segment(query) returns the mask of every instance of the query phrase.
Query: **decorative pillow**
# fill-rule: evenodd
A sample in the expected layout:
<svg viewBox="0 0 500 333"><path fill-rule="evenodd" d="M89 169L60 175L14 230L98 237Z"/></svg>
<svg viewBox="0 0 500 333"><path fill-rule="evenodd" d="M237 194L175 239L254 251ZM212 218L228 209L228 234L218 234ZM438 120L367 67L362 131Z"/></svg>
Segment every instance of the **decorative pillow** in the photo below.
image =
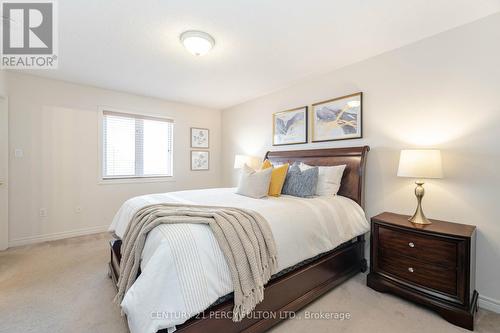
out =
<svg viewBox="0 0 500 333"><path fill-rule="evenodd" d="M273 165L268 159L266 159L262 162L261 169L266 169L274 166Z"/></svg>
<svg viewBox="0 0 500 333"><path fill-rule="evenodd" d="M318 174L319 172L318 167L313 167L307 170L301 171L298 164L294 164L289 170L286 177L282 192L284 194L301 197L310 197L315 195L318 182Z"/></svg>
<svg viewBox="0 0 500 333"><path fill-rule="evenodd" d="M342 178L346 165L339 165L337 166L319 166L318 184L317 186L316 195L321 196L331 196L336 195L340 187ZM299 168L304 171L314 167L300 162Z"/></svg>
<svg viewBox="0 0 500 333"><path fill-rule="evenodd" d="M245 164L242 168L238 187L236 193L242 195L254 198L261 198L267 196L271 179L272 169L268 169L256 171L251 168Z"/></svg>
<svg viewBox="0 0 500 333"><path fill-rule="evenodd" d="M289 166L289 164L287 163L280 166L274 167L273 166L270 161L266 159L262 164L261 169L272 168L271 178L268 195L271 196L280 196L286 177Z"/></svg>

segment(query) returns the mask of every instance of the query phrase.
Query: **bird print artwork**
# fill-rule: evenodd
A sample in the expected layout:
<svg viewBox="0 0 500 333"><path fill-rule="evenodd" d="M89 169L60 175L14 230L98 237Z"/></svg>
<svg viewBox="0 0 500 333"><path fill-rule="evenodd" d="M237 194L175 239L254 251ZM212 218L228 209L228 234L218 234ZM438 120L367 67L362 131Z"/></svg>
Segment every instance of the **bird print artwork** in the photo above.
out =
<svg viewBox="0 0 500 333"><path fill-rule="evenodd" d="M274 139L273 144L278 145L282 144L305 143L307 140L307 106L302 108L281 112L274 114Z"/></svg>
<svg viewBox="0 0 500 333"><path fill-rule="evenodd" d="M361 113L361 93L343 98L337 99L313 105L313 141L325 141L361 137L361 129L360 125Z"/></svg>
<svg viewBox="0 0 500 333"><path fill-rule="evenodd" d="M287 120L281 119L283 118L278 118L276 121L276 127L279 134L283 135L287 135L291 128L297 124L299 122L304 120L304 114L300 113L296 113L293 117Z"/></svg>

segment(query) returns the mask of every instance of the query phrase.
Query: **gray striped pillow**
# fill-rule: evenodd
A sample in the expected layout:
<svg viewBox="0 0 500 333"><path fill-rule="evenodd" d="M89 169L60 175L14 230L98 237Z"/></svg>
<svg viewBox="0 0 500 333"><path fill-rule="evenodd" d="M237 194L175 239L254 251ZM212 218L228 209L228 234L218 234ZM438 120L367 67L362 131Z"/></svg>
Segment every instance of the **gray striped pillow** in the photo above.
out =
<svg viewBox="0 0 500 333"><path fill-rule="evenodd" d="M294 164L288 171L282 191L282 194L290 195L300 197L310 197L315 195L317 187L319 171L318 167L313 167L307 170L301 171L298 164Z"/></svg>

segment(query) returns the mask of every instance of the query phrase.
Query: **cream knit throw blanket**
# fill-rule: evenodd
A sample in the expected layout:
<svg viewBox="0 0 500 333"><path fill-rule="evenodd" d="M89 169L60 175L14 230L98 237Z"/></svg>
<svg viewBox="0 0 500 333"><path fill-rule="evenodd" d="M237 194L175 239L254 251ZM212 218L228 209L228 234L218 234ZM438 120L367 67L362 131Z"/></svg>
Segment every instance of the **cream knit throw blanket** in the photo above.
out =
<svg viewBox="0 0 500 333"><path fill-rule="evenodd" d="M249 314L264 297L264 286L269 280L272 274L276 273L277 269L276 247L271 230L266 220L258 213L248 210L236 208L201 206L165 203L146 206L136 213L129 224L122 240L122 255L118 285L118 292L114 301L120 304L126 292L134 282L138 273L142 253L147 235L152 229L161 224L178 223L200 223L209 225L224 255L231 274L234 291L234 298L233 321L239 321Z"/></svg>

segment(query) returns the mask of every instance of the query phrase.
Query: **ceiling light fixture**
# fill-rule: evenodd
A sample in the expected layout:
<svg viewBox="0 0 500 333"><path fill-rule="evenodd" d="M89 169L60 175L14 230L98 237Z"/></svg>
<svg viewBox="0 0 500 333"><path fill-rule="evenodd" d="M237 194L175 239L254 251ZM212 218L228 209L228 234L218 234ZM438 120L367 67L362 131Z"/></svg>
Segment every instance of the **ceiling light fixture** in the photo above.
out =
<svg viewBox="0 0 500 333"><path fill-rule="evenodd" d="M207 33L200 31L185 31L180 36L180 40L186 49L191 53L196 56L201 56L206 54L212 49L215 44L214 38Z"/></svg>

